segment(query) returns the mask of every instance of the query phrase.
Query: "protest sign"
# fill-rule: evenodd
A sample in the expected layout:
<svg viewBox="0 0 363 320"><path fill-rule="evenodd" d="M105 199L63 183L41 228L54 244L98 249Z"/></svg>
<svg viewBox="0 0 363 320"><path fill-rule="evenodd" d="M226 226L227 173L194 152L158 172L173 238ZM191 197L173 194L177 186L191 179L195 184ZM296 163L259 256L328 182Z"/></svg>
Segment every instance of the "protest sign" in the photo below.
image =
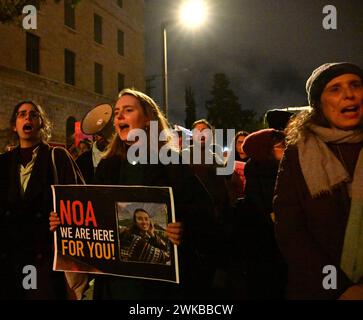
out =
<svg viewBox="0 0 363 320"><path fill-rule="evenodd" d="M179 283L179 276L177 247L170 242L166 235L166 227L168 223L175 222L175 216L172 189L168 187L122 186L72 185L52 185L53 193L54 210L58 213L61 223L54 235L55 251L53 269L57 271L66 271L109 274L120 276L159 280Z"/></svg>

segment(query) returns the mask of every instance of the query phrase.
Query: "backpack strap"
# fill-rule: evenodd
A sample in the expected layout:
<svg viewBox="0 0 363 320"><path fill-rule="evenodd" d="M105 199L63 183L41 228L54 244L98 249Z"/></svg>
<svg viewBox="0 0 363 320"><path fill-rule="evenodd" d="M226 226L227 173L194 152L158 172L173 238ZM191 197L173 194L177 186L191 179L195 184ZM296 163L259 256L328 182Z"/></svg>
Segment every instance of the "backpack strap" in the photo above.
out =
<svg viewBox="0 0 363 320"><path fill-rule="evenodd" d="M76 184L86 184L80 169L79 168L77 164L72 158L68 151L65 149L61 147L55 146L56 147L52 147L51 154L53 168L54 178L54 184L59 184L58 173L55 158L55 149L59 149L63 151L66 155L71 165L74 176L74 180Z"/></svg>

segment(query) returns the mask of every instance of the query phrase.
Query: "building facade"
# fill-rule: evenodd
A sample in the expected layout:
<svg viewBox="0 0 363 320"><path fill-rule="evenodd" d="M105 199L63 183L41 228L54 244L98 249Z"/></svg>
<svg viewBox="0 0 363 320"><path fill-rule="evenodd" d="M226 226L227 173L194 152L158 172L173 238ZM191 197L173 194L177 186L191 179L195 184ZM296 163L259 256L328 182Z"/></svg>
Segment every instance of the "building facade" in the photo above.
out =
<svg viewBox="0 0 363 320"><path fill-rule="evenodd" d="M32 100L44 107L53 125L51 143L69 145L73 138L74 123L81 120L89 109L99 103L114 103L119 91L125 87L133 87L145 91L144 58L144 0L81 0L74 7L69 0L58 1L48 0L36 12L36 29L24 29L23 24L26 14L12 23L0 24L0 153L8 143L7 136L9 128L9 121L13 107L21 100Z"/></svg>

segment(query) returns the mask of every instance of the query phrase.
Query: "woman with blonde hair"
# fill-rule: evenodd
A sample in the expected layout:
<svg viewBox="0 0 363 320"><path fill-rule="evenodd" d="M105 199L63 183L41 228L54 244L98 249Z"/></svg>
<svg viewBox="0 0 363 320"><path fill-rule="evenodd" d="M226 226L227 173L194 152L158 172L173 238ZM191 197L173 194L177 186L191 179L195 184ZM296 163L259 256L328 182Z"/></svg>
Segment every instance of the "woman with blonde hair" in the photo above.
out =
<svg viewBox="0 0 363 320"><path fill-rule="evenodd" d="M114 124L116 133L97 169L95 179L96 183L101 184L161 186L171 186L173 190L177 222L168 224L166 230L167 237L172 243L178 245L182 263L180 267L182 283L178 285L145 280L108 277L97 278L95 282L94 299L163 299L175 297L202 297L208 290L211 280L207 276L195 255L198 251L201 256L205 256L209 250L212 250L212 243L207 241L213 237L209 234L212 230L212 208L207 195L192 173L187 165L164 165L160 160L155 164L151 163L152 157L160 156L160 150L168 141L157 141L157 151L153 149L154 142L150 132L151 121L156 121L158 125L158 135L170 126L153 99L139 91L132 89L124 89L120 93L114 108ZM140 148L149 146L147 163L143 164L135 161L129 162L127 153L136 143ZM130 139L135 128L146 133L147 141Z"/></svg>
<svg viewBox="0 0 363 320"><path fill-rule="evenodd" d="M200 298L208 296L212 282L211 269L211 262L204 260L213 253L214 226L212 205L206 193L187 165L163 164L159 157L161 148L166 145L168 138L155 142L149 127L158 125L157 135L164 130L169 128L168 123L153 99L141 92L133 89L124 89L120 93L113 112L113 122L115 129L115 134L96 170L94 182L100 185L123 185L168 186L172 187L175 206L176 222L167 224L166 233L169 241L173 244L178 245L179 259L179 267L181 283L177 284L150 280L124 278L107 275L96 277L94 287L94 299L154 299L191 298ZM146 147L148 156L145 162L132 157L128 154L137 149L141 150Z"/></svg>
<svg viewBox="0 0 363 320"><path fill-rule="evenodd" d="M105 158L116 156L120 156L122 159L126 159L129 147L132 143L132 141L127 141L127 136L130 130L135 129L144 129L148 135L150 132L150 121L157 121L158 129L158 137L163 130L166 135L170 127L167 120L153 99L145 94L139 91L129 88L127 88L122 90L119 94L118 100L114 109L114 120L116 120L117 124L114 122L116 132L105 153ZM169 140L172 138L169 135L165 141L159 141L159 148ZM135 113L137 113L135 120L133 119ZM130 118L131 123L127 122ZM136 112L135 111L135 105L136 100ZM122 119L118 120L119 119L122 114Z"/></svg>

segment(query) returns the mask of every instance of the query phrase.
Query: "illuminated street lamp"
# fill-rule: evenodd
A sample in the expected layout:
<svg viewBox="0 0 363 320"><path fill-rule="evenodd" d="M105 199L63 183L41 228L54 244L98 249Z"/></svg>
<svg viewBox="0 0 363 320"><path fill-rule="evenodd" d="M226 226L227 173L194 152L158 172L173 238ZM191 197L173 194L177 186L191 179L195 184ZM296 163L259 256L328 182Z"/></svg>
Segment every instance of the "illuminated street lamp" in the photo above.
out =
<svg viewBox="0 0 363 320"><path fill-rule="evenodd" d="M202 24L205 21L207 13L207 8L204 0L188 0L184 1L179 10L179 21L185 26L189 28L195 28ZM170 24L176 22L173 20L164 21L161 25L162 36L163 50L163 107L166 118L168 115L168 70L167 47L167 26Z"/></svg>
<svg viewBox="0 0 363 320"><path fill-rule="evenodd" d="M188 27L194 28L199 26L204 23L207 13L205 2L200 0L196 0L192 1L188 1L183 4L180 9L179 15L179 19L181 23Z"/></svg>

